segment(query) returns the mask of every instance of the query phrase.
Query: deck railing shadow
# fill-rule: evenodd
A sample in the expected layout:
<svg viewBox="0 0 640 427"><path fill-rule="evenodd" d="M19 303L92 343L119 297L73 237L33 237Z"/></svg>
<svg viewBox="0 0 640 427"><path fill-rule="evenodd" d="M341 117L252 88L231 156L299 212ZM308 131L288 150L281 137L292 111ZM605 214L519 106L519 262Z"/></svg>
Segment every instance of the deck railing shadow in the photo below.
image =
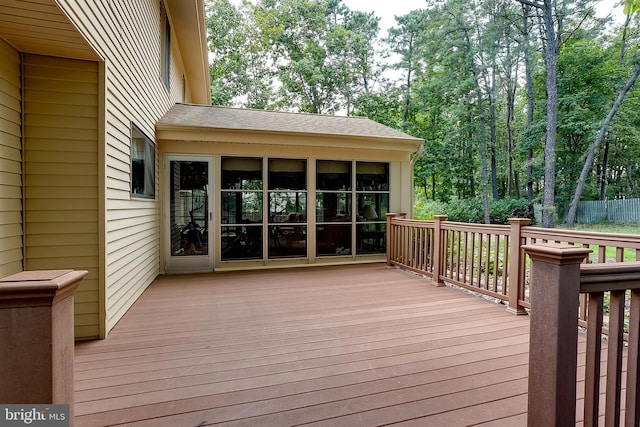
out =
<svg viewBox="0 0 640 427"><path fill-rule="evenodd" d="M640 236L611 233L600 233L530 227L528 219L511 219L509 225L491 225L448 222L446 216L437 216L431 221L410 220L401 214L387 214L387 263L425 275L438 286L450 283L502 301L513 314L532 314L529 389L529 425L567 425L575 421L576 383L576 357L567 357L567 347L577 354L578 325L586 328L587 344L584 409L584 426L598 425L598 417L604 417L607 425L620 425L621 414L625 415L627 425L639 425L640 399L637 392L640 333L640 261ZM606 386L604 392L604 411L600 411L600 364L606 359ZM627 356L626 393L622 393L623 375L623 353ZM605 358L601 357L602 335L609 334ZM545 419L531 417L532 413L553 417Z"/></svg>

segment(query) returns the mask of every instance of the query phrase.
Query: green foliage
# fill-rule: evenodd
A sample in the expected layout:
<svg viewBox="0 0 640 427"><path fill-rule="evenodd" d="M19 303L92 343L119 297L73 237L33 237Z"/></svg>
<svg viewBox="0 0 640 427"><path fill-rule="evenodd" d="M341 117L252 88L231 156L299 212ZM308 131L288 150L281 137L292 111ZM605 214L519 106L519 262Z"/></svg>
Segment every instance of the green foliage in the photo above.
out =
<svg viewBox="0 0 640 427"><path fill-rule="evenodd" d="M446 211L448 205L445 203L429 200L423 197L415 197L414 212L414 218L424 220L433 220L435 215L439 215Z"/></svg>
<svg viewBox="0 0 640 427"><path fill-rule="evenodd" d="M455 200L448 203L446 209L445 213L448 217L448 220L457 222L484 223L483 207L481 199L474 198L470 199Z"/></svg>
<svg viewBox="0 0 640 427"><path fill-rule="evenodd" d="M209 47L211 54L212 103L226 105L241 102L252 108L275 108L316 113L334 113L343 108L351 109L351 105L363 91L368 93L380 72L375 66L374 44L379 31L377 18L372 13L352 12L339 0L265 0L245 2L237 8L228 0L216 0L208 3Z"/></svg>
<svg viewBox="0 0 640 427"><path fill-rule="evenodd" d="M429 200L416 191L414 209L414 218L425 220L432 220L435 215L440 215L444 214L448 216L448 220L457 222L478 223L484 223L482 200L477 198L454 200L447 203ZM490 201L490 211L491 223L496 224L508 224L508 218L528 218L533 219L528 202L524 199L502 199L497 201Z"/></svg>
<svg viewBox="0 0 640 427"><path fill-rule="evenodd" d="M509 218L528 218L533 219L533 213L526 199L503 199L496 201L492 201L490 205L490 209L491 223L498 224L508 224Z"/></svg>

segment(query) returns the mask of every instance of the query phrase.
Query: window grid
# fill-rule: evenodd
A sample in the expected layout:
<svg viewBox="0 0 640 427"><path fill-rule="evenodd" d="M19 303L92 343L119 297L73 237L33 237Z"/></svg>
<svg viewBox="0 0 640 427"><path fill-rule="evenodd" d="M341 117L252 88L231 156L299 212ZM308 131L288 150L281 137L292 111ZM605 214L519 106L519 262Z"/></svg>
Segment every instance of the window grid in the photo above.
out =
<svg viewBox="0 0 640 427"><path fill-rule="evenodd" d="M221 218L221 232L223 243L222 260L255 259L304 258L308 256L308 215L315 214L315 255L319 257L346 256L384 253L386 249L386 214L389 209L389 164L382 162L340 161L316 160L315 198L309 200L308 177L309 169L306 159L222 157ZM242 162L254 163L253 172L249 172L248 166L240 166ZM230 249L234 240L237 247L235 252ZM239 162L235 170L229 164Z"/></svg>

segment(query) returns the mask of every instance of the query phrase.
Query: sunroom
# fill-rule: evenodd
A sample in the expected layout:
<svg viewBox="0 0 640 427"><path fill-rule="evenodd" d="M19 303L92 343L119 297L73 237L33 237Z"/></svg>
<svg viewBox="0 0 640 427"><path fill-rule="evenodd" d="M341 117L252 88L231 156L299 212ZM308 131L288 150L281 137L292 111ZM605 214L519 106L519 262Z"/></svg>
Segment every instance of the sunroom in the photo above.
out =
<svg viewBox="0 0 640 427"><path fill-rule="evenodd" d="M172 273L380 261L386 258L386 212L412 212L412 156L423 141L362 117L345 117L177 104L156 125L156 135L161 174L162 250L161 271Z"/></svg>

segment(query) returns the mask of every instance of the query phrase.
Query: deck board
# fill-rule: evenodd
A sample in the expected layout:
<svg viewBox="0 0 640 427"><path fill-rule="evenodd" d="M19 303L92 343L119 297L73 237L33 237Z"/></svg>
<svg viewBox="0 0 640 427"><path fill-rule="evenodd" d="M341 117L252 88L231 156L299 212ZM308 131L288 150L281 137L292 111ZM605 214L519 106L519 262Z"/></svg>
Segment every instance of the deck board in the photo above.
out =
<svg viewBox="0 0 640 427"><path fill-rule="evenodd" d="M159 277L134 305L104 341L82 342L76 344L75 377L75 413L77 426L125 425L168 426L225 425L249 426L322 425L368 426L401 423L405 425L525 425L528 359L529 317L511 315L500 305L459 290L433 287L427 279L381 264L364 265Z"/></svg>

